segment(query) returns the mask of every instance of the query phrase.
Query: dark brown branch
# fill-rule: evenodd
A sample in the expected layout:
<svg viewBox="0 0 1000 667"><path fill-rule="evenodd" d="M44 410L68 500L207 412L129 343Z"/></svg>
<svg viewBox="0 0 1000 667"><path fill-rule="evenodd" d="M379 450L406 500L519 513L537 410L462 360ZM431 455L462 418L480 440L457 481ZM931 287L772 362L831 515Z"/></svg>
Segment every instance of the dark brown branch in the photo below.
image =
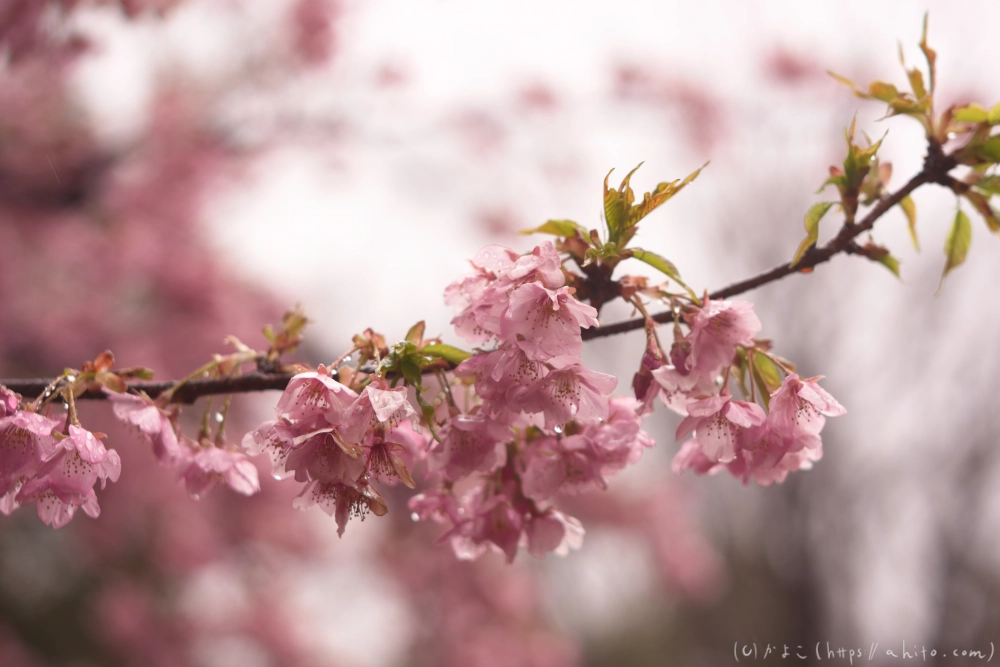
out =
<svg viewBox="0 0 1000 667"><path fill-rule="evenodd" d="M192 403L200 397L209 395L241 393L270 390L284 390L293 375L286 373L270 373L252 372L238 377L201 379L188 381L174 392L173 403ZM34 397L40 395L53 379L13 379L11 380L0 380L0 384L25 397ZM176 382L168 381L140 381L127 382L129 388L143 391L153 399L173 387ZM77 398L84 399L107 399L103 392L93 392L89 391Z"/></svg>
<svg viewBox="0 0 1000 667"><path fill-rule="evenodd" d="M835 238L822 247L814 247L808 250L797 265L784 264L753 277L733 284L709 294L711 299L723 299L747 292L795 273L805 272L841 253L851 253L856 246L854 239L872 229L878 219L918 187L931 183L936 183L951 187L954 180L947 173L956 165L952 158L941 151L940 147L931 144L923 169L896 192L880 200L860 221L853 225L845 224ZM645 318L636 318L583 331L583 339L588 340L622 333L643 328ZM667 311L651 316L656 323L668 323L673 321L673 312Z"/></svg>

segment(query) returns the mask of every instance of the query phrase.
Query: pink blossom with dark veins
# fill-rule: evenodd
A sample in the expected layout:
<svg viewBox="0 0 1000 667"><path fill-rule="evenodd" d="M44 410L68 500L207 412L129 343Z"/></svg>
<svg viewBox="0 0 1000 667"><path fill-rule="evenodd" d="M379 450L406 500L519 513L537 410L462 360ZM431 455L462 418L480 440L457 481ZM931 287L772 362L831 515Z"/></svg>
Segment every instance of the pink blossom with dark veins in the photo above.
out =
<svg viewBox="0 0 1000 667"><path fill-rule="evenodd" d="M572 419L584 423L596 422L607 418L609 413L608 397L617 385L617 377L596 372L580 364L576 364L552 371L515 402L514 407L529 413L543 412L547 429L563 425Z"/></svg>
<svg viewBox="0 0 1000 667"><path fill-rule="evenodd" d="M709 397L692 403L687 407L689 416L680 423L676 432L676 439L681 440L693 432L705 455L709 460L726 463L733 460L736 456L737 442L745 430L764 423L766 416L763 409L757 404L744 401L733 401L730 395Z"/></svg>
<svg viewBox="0 0 1000 667"><path fill-rule="evenodd" d="M296 374L290 381L279 400L275 410L278 417L293 421L307 420L322 415L330 425L338 425L344 421L346 413L357 397L357 393L327 375L314 372Z"/></svg>
<svg viewBox="0 0 1000 667"><path fill-rule="evenodd" d="M571 293L570 288L564 287L554 290L546 289L539 281L520 286L512 291L509 298L509 308L501 322L501 338L522 348L530 359L541 360L564 355L578 355L582 349L581 327L598 326L597 312L594 308L579 301Z"/></svg>
<svg viewBox="0 0 1000 667"><path fill-rule="evenodd" d="M38 515L43 522L56 528L66 525L73 517L79 506L93 519L100 515L100 509L93 486L100 479L103 488L109 478L113 482L119 480L121 464L117 451L107 449L94 434L80 427L70 424L69 436L56 443L56 451L38 470L35 477L25 482L16 497L16 502L22 506L35 501Z"/></svg>
<svg viewBox="0 0 1000 667"><path fill-rule="evenodd" d="M19 411L0 419L0 511L7 515L20 506L17 495L23 484L36 475L43 463L57 453L56 441L51 432L60 425L57 421L30 411Z"/></svg>
<svg viewBox="0 0 1000 667"><path fill-rule="evenodd" d="M817 437L824 425L826 417L843 415L847 411L832 396L818 385L818 381L822 376L801 380L797 374L792 373L785 378L781 386L772 394L768 422L774 431L787 437L811 440L810 436Z"/></svg>
<svg viewBox="0 0 1000 667"><path fill-rule="evenodd" d="M348 485L338 482L326 483L314 480L308 483L292 502L294 508L304 510L314 505L319 505L324 512L335 517L338 527L338 535L342 536L350 518L357 517L363 520L369 512L378 516L384 516L388 510L384 501L375 488L365 483L360 483L355 486Z"/></svg>

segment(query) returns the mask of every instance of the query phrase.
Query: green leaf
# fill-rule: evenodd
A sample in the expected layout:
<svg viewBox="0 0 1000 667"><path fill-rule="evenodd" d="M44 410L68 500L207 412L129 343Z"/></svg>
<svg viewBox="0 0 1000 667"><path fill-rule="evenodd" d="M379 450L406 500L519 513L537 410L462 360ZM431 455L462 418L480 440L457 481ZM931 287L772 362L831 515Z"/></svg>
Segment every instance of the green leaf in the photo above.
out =
<svg viewBox="0 0 1000 667"><path fill-rule="evenodd" d="M936 52L928 46L927 42L928 20L928 12L924 16L922 37L919 45L921 50L924 54L928 64L929 72L929 80L928 91L931 96L934 92L936 77Z"/></svg>
<svg viewBox="0 0 1000 667"><path fill-rule="evenodd" d="M424 347L421 351L424 354L442 358L451 363L456 365L469 358L474 355L464 350L450 345L440 343L436 343Z"/></svg>
<svg viewBox="0 0 1000 667"><path fill-rule="evenodd" d="M988 198L979 193L974 190L970 190L964 193L964 197L975 207L977 211L984 219L991 232L1000 232L1000 220L997 216L997 212L990 206Z"/></svg>
<svg viewBox="0 0 1000 667"><path fill-rule="evenodd" d="M651 193L645 193L641 202L634 205L635 195L630 186L630 179L641 164L628 173L617 190L608 188L609 173L604 182L604 202L605 218L608 230L608 242L616 244L620 248L625 248L629 240L634 236L636 224L655 209L681 191L686 185L695 180L708 163L690 174L685 179L659 183ZM596 248L600 244L592 243Z"/></svg>
<svg viewBox="0 0 1000 667"><path fill-rule="evenodd" d="M535 233L543 233L566 237L575 237L577 231L581 232L583 237L587 239L586 229L582 226L570 220L550 220L540 226L532 229L521 230L519 234L525 235Z"/></svg>
<svg viewBox="0 0 1000 667"><path fill-rule="evenodd" d="M938 289L939 293L944 280L950 271L962 264L965 260L967 252L971 244L971 225L969 217L960 209L957 214L947 237L945 245L946 263Z"/></svg>
<svg viewBox="0 0 1000 667"><path fill-rule="evenodd" d="M634 201L634 193L629 184L631 176L644 164L640 163L625 176L617 191L608 187L608 179L613 170L606 176L604 184L604 200L605 218L609 233L609 240L617 243L621 232L627 224L628 211Z"/></svg>
<svg viewBox="0 0 1000 667"><path fill-rule="evenodd" d="M888 252L881 256L874 259L887 268L898 278L900 277L899 266L899 261Z"/></svg>
<svg viewBox="0 0 1000 667"><path fill-rule="evenodd" d="M979 153L987 157L994 162L1000 162L1000 135L992 136L984 142L980 148Z"/></svg>
<svg viewBox="0 0 1000 667"><path fill-rule="evenodd" d="M977 123L986 122L989 117L988 112L981 106L975 103L953 109L952 116L956 121Z"/></svg>
<svg viewBox="0 0 1000 667"><path fill-rule="evenodd" d="M914 248L919 252L920 248L916 228L916 209L911 197L907 194L899 203L907 218L909 231Z"/></svg>
<svg viewBox="0 0 1000 667"><path fill-rule="evenodd" d="M801 242L793 257L790 265L794 267L801 259L810 246L814 245L818 238L818 227L819 223L822 218L834 204L836 202L820 202L813 205L806 214L804 220L804 226L807 234L805 239Z"/></svg>
<svg viewBox="0 0 1000 667"><path fill-rule="evenodd" d="M927 94L926 88L925 88L922 74L919 69L907 70L908 78L915 97L919 100L924 98Z"/></svg>
<svg viewBox="0 0 1000 667"><path fill-rule="evenodd" d="M681 181L675 180L669 183L663 182L659 183L652 193L645 193L642 202L633 206L628 213L628 227L633 226L653 210L671 198L696 179L701 172L710 163L706 163L686 177Z"/></svg>
<svg viewBox="0 0 1000 667"><path fill-rule="evenodd" d="M677 268L673 263L656 253L638 248L631 248L630 251L633 257L655 268L668 276L680 285L684 285Z"/></svg>
<svg viewBox="0 0 1000 667"><path fill-rule="evenodd" d="M829 75L840 83L850 88L859 96L863 96L866 94L859 89L853 81L836 73L831 71L827 71L828 76Z"/></svg>
<svg viewBox="0 0 1000 667"><path fill-rule="evenodd" d="M897 88L892 84L879 81L874 81L869 86L869 96L883 101L889 103L896 99L899 95Z"/></svg>
<svg viewBox="0 0 1000 667"><path fill-rule="evenodd" d="M423 341L423 337L425 330L425 321L420 321L409 329L405 337L405 341L418 345Z"/></svg>
<svg viewBox="0 0 1000 667"><path fill-rule="evenodd" d="M981 191L990 196L1000 194L1000 176L996 175L991 175L982 178L973 184L976 189Z"/></svg>
<svg viewBox="0 0 1000 667"><path fill-rule="evenodd" d="M1000 124L1000 103L998 103L990 109L988 116L988 121L991 125L995 125Z"/></svg>
<svg viewBox="0 0 1000 667"><path fill-rule="evenodd" d="M419 355L415 354L410 354L403 357L399 360L399 370L406 382L413 387L419 392L422 388L422 364L421 366Z"/></svg>

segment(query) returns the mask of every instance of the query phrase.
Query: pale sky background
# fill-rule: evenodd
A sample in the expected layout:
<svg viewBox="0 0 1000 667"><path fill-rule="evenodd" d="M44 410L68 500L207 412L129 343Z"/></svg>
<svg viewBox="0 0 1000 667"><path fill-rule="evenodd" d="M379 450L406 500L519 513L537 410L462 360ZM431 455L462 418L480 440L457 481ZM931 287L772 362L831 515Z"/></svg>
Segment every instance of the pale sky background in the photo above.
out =
<svg viewBox="0 0 1000 667"><path fill-rule="evenodd" d="M882 105L861 101L826 76L792 89L767 77L765 59L779 50L863 82L878 78L901 84L906 80L897 60L897 39L903 44L909 66L924 65L917 47L924 10L931 11L930 42L939 54L940 100L1000 100L996 45L1000 2L726 2L381 0L348 2L333 65L295 80L260 79L284 94L267 102L243 93L220 98L217 111L250 146L278 117L303 128L298 144L267 155L209 206L209 240L235 273L305 307L317 322L312 339L337 355L355 332L371 326L396 339L417 319L454 342L441 292L467 268L466 259L488 242L528 250L533 241L509 231L564 217L592 227L600 223L602 178L614 166L613 182L644 160L632 184L641 192L712 161L699 180L650 218L637 242L671 258L694 289L716 288L789 258L802 237L801 219L829 165L842 159L840 131L857 111L860 128L875 137L890 129L881 155L894 163L897 187L919 168L922 151L918 126L904 119L876 124ZM944 419L929 426L920 418L929 405L951 410L956 400L952 377L958 352L985 348L972 373L981 380L997 355L985 349L999 316L982 307L981 283L996 284L1000 245L976 218L968 265L951 276L941 297L933 298L955 200L939 191L916 195L924 252L914 253L898 211L879 223L875 235L903 260L903 283L862 259L842 258L806 277L827 314L790 331L768 321L767 308L791 293L779 286L758 306L766 337L808 352L826 365L802 373L828 375L827 385L850 410L836 425L849 445L819 464L872 483L862 510L870 519L856 555L858 564L830 602L848 606L855 630L876 641L917 640L929 625L936 593L921 584L936 556L925 473L936 468L942 491L962 480L949 474L945 452L910 448L920 437L940 448L960 427ZM272 49L276 3L250 2L245 13L234 2L188 1L167 19L124 31L109 12L92 13L83 20L105 36L106 48L80 68L78 82L87 109L106 129L108 141L123 142L140 127L156 74L187 78L206 90L225 89L255 55ZM702 146L690 135L689 118L668 105L637 104L614 95L616 65L642 64L669 89L701 89L724 110L722 139ZM593 550L547 568L590 569L607 584L596 595L553 584L565 608L625 609L635 594L612 567L614 536L587 535ZM390 640L358 650L355 629L324 623L331 651L364 665L390 664L401 646ZM627 379L642 350L635 336L601 342L588 350L595 365ZM916 308L936 323L924 351L928 369L918 390L909 384L913 359L892 356L898 340L921 327ZM525 109L517 100L529 85L552 90L557 112ZM709 481L723 498L760 497L729 480ZM564 613L566 622L582 630L599 624L584 614ZM799 209L768 209L770 198L802 200ZM386 71L399 73L403 82L387 87L377 82ZM374 604L398 615L385 591ZM735 499L724 512L754 512ZM500 220L491 233L481 221L484 215ZM659 443L670 455L677 447L668 437ZM762 248L767 260L739 248ZM374 583L357 575L358 589ZM611 309L606 320L628 315ZM996 545L984 536L984 554Z"/></svg>

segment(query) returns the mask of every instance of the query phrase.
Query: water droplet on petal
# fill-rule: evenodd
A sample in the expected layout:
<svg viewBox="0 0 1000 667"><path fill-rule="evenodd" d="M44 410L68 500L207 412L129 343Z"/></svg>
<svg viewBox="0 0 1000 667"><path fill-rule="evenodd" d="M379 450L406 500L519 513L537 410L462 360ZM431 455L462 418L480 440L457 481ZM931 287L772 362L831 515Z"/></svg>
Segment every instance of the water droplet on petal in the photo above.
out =
<svg viewBox="0 0 1000 667"><path fill-rule="evenodd" d="M557 426L553 428L554 432L558 434L562 434L564 429L560 426Z"/></svg>
<svg viewBox="0 0 1000 667"><path fill-rule="evenodd" d="M415 512L414 512L410 514L411 521L415 522L419 521L419 515Z"/></svg>

